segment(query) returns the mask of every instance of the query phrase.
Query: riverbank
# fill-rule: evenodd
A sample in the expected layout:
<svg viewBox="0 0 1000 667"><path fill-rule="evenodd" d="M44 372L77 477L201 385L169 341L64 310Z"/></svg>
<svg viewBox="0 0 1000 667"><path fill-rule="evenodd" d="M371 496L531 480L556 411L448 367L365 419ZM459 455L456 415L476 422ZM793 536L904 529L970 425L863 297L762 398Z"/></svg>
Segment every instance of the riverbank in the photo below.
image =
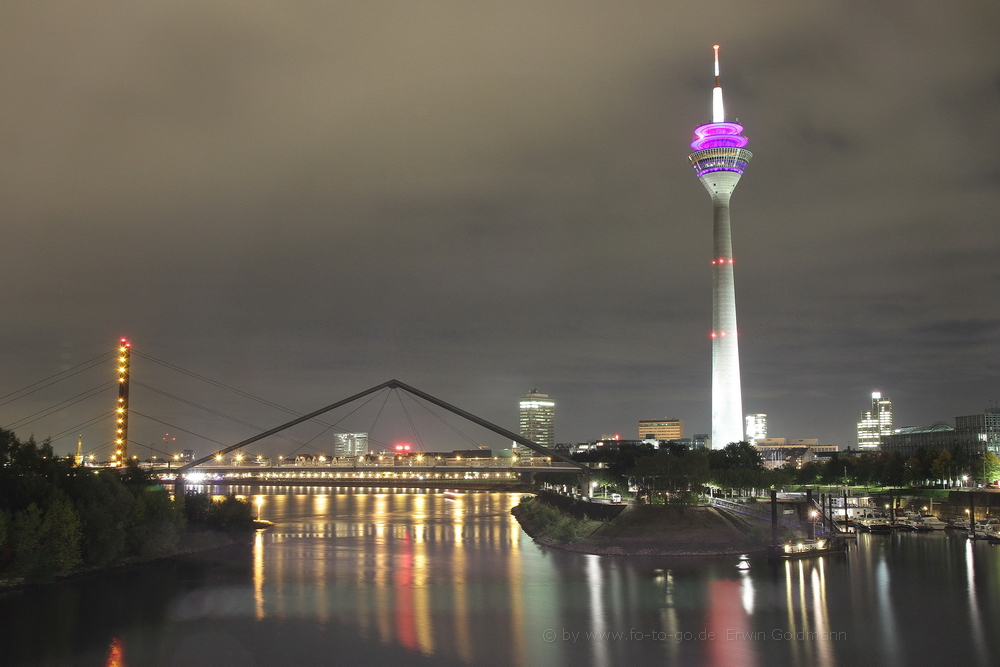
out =
<svg viewBox="0 0 1000 667"><path fill-rule="evenodd" d="M569 551L599 555L698 556L732 555L767 550L764 535L753 535L740 529L714 508L705 506L630 506L612 521L597 521L572 517L536 498L527 497L511 511L527 534L539 544Z"/></svg>
<svg viewBox="0 0 1000 667"><path fill-rule="evenodd" d="M176 549L169 554L146 558L132 556L120 559L106 566L81 569L54 575L50 581L30 582L24 577L16 577L0 578L0 593L30 586L44 585L61 581L169 560L193 554L245 543L252 538L254 532L232 532L217 530L194 529L186 531L181 536Z"/></svg>

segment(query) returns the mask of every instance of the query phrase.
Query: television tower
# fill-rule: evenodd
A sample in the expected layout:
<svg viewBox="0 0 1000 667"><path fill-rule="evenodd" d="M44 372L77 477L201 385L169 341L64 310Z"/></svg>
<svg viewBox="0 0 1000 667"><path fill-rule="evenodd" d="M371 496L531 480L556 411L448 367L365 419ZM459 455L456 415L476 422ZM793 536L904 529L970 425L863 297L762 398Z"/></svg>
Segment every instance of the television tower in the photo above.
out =
<svg viewBox="0 0 1000 667"><path fill-rule="evenodd" d="M712 415L712 447L717 450L731 443L744 440L732 248L729 206L730 197L753 154L745 149L749 140L741 135L743 126L725 121L719 64L719 45L715 45L715 86L713 90L713 122L697 127L691 147L694 151L689 158L697 176L712 197L714 228L713 281L713 325L711 334L713 349Z"/></svg>

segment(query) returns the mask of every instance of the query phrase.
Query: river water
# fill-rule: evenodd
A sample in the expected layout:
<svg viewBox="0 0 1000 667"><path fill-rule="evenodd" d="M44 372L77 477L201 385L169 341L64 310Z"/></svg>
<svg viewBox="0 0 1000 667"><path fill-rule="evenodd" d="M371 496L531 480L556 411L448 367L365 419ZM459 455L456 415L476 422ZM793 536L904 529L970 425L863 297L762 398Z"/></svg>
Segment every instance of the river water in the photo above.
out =
<svg viewBox="0 0 1000 667"><path fill-rule="evenodd" d="M775 564L755 557L748 571L739 571L734 557L688 559L603 557L563 552L534 545L509 513L520 494L377 489L271 488L263 489L262 517L277 523L247 544L0 595L0 665L186 666L355 665L700 665L718 667L793 665L839 666L994 665L1000 661L1000 548L941 531L931 534L862 535L848 553Z"/></svg>

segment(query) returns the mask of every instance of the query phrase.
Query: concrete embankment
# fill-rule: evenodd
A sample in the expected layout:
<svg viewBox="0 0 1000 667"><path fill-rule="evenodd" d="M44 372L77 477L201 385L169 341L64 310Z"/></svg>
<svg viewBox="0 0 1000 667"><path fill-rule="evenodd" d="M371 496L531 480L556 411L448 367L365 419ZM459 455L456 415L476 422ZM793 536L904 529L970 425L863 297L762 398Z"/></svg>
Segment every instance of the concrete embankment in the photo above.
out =
<svg viewBox="0 0 1000 667"><path fill-rule="evenodd" d="M702 556L738 554L765 550L767 544L750 536L752 531L742 530L715 508L704 506L629 506L611 521L584 520L573 517L534 497L511 511L526 531L538 544L577 552L605 555ZM549 508L533 506L535 502Z"/></svg>

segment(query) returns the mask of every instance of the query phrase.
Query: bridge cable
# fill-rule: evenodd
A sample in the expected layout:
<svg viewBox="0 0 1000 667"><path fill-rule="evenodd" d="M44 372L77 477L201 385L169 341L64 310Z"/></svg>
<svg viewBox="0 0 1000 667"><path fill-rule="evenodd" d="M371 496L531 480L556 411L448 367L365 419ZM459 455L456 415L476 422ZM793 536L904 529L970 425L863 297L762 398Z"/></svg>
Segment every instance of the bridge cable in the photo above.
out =
<svg viewBox="0 0 1000 667"><path fill-rule="evenodd" d="M42 380L36 382L13 392L0 396L0 400L2 400L20 393L28 389L76 369L82 366L111 355L112 353L108 352L100 355ZM0 404L0 406L6 405L19 399L48 387L90 369L90 368L100 364L93 364L93 366L88 367L59 379L53 382L11 399Z"/></svg>
<svg viewBox="0 0 1000 667"><path fill-rule="evenodd" d="M246 421L196 403L132 379L132 383L157 393L194 407L262 432L266 429ZM337 425L363 407L375 397L367 400L333 424L327 424L319 420L312 420L326 427L322 431L305 442L283 435L276 435L276 437L298 446L292 453L293 454L317 439L321 435L334 428L342 432L348 432ZM323 452L319 447L310 447L318 451Z"/></svg>
<svg viewBox="0 0 1000 667"><path fill-rule="evenodd" d="M226 444L208 437L169 423L142 413L131 408L130 413L159 423L194 436L222 446L226 448Z"/></svg>
<svg viewBox="0 0 1000 667"><path fill-rule="evenodd" d="M390 391L386 392L383 403L380 407L378 412L375 417L369 430L369 435L373 432L376 424L377 424L384 409L391 393L391 389Z"/></svg>
<svg viewBox="0 0 1000 667"><path fill-rule="evenodd" d="M396 396L399 403L406 417L412 431L422 451L427 451L423 444L411 417L403 402L398 389L394 388L392 391Z"/></svg>
<svg viewBox="0 0 1000 667"><path fill-rule="evenodd" d="M54 442L74 432L88 428L96 423L113 415L115 411L111 410L103 414L80 423L73 427L65 430L53 436L49 436L48 441Z"/></svg>
<svg viewBox="0 0 1000 667"><path fill-rule="evenodd" d="M133 351L133 354L142 357L176 371L220 388L226 389L242 396L256 401L269 406L300 417L301 413L268 400L264 399L221 382L212 379L168 362L160 360L145 353Z"/></svg>
<svg viewBox="0 0 1000 667"><path fill-rule="evenodd" d="M241 419L201 405L170 393L155 388L151 386L136 380L131 380L132 385L133 384L191 406L251 428L263 433L266 429ZM279 436L277 437L298 445L302 445L303 443L287 436Z"/></svg>
<svg viewBox="0 0 1000 667"><path fill-rule="evenodd" d="M366 400L357 407L335 423L338 424L343 421L362 408L374 399L379 394L374 394ZM377 440L372 439L370 435L371 431L369 431L368 442L371 443L373 442L380 445L384 448L388 448L388 444ZM323 433L327 431L323 431L311 440L303 444L307 445L313 441ZM301 449L301 445L299 448L290 452L290 455L293 455ZM318 447L310 446L314 450L321 451ZM313 420L321 424L324 423L318 420ZM343 431L346 433L348 431Z"/></svg>
<svg viewBox="0 0 1000 667"><path fill-rule="evenodd" d="M4 427L8 430L13 430L34 422L52 414L63 408L73 405L96 395L110 385L117 384L115 381L105 381L93 388L85 391L70 398L9 424Z"/></svg>
<svg viewBox="0 0 1000 667"><path fill-rule="evenodd" d="M158 359L145 353L133 350L132 354L136 355L168 368L215 386L221 388L231 391L237 394L273 408L283 411L296 416L301 416L303 413L297 411L249 393L224 383L183 368L175 364ZM312 421L324 426L330 426L328 423L318 419L311 420Z"/></svg>
<svg viewBox="0 0 1000 667"><path fill-rule="evenodd" d="M476 441L471 438L441 417L440 415L429 409L425 403L417 400L413 395L405 394L417 405L424 409L429 414L437 419L464 439L470 444L476 447L482 446Z"/></svg>

